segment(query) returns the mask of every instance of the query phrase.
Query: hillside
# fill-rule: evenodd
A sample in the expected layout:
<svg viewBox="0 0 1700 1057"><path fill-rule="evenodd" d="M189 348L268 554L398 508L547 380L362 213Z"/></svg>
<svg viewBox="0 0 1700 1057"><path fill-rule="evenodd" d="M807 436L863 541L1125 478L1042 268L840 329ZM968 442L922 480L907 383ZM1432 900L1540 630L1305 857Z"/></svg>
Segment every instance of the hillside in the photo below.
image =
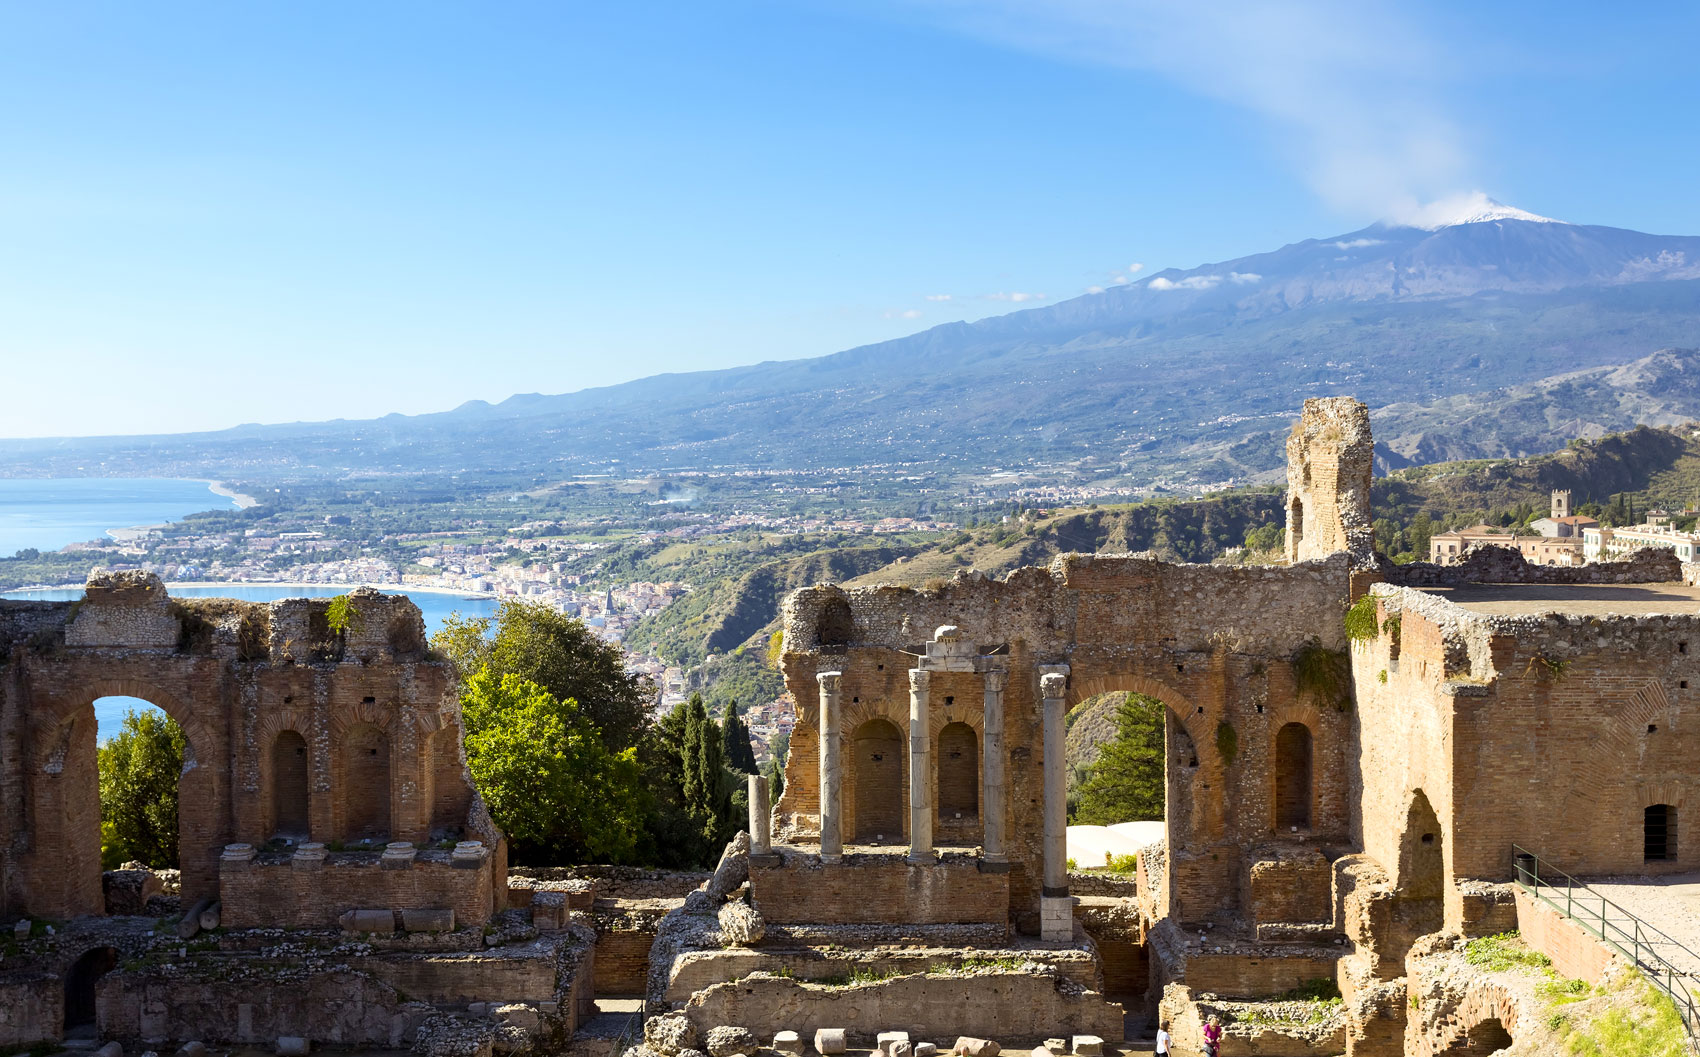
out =
<svg viewBox="0 0 1700 1057"><path fill-rule="evenodd" d="M1468 424L1491 416L1506 390L1577 371L1621 367L1663 348L1691 347L1700 328L1700 239L1580 225L1496 219L1429 230L1381 225L1192 269L1166 270L1144 280L1035 309L968 323L948 323L905 338L812 359L644 379L619 386L552 396L529 394L432 415L242 428L215 433L158 437L0 442L0 474L230 474L246 480L396 472L526 475L696 467L815 469L904 464L936 471L1038 470L1075 480L1170 478L1199 485L1243 482L1279 466L1270 435L1283 429L1304 396L1352 393L1375 407L1393 405L1405 419L1388 437L1393 461L1524 452L1542 433ZM1547 387L1566 407L1549 426L1560 430L1581 406L1600 408L1600 428L1628 425L1606 412L1634 409L1661 381L1639 368ZM1542 394L1527 392L1521 417L1532 424L1542 416ZM1478 402L1448 406L1437 402L1474 394Z"/></svg>

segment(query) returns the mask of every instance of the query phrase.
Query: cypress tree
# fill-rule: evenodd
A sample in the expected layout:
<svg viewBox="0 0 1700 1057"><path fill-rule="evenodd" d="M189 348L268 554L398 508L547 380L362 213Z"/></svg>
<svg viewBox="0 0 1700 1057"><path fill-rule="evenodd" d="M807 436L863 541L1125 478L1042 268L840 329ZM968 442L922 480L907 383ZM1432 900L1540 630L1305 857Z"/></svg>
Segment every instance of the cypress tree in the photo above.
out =
<svg viewBox="0 0 1700 1057"><path fill-rule="evenodd" d="M757 774L757 767L748 727L741 718L736 700L732 700L728 707L724 727L723 752L726 765L733 770L745 774Z"/></svg>

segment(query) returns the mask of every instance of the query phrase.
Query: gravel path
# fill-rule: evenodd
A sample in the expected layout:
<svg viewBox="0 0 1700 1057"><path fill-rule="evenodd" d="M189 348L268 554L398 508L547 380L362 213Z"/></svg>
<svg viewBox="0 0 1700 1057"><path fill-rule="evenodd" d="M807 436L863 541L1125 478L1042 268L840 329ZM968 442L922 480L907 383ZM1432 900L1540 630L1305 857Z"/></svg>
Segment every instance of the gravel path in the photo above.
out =
<svg viewBox="0 0 1700 1057"><path fill-rule="evenodd" d="M1688 974L1700 987L1700 917L1700 873L1685 873L1655 877L1620 877L1588 882L1591 888L1621 909L1607 908L1607 919L1627 931L1633 928L1623 912L1634 915L1645 924L1666 934L1669 939L1655 938L1653 948L1678 969ZM1561 901L1563 893L1554 893ZM1592 907L1598 909L1597 898Z"/></svg>

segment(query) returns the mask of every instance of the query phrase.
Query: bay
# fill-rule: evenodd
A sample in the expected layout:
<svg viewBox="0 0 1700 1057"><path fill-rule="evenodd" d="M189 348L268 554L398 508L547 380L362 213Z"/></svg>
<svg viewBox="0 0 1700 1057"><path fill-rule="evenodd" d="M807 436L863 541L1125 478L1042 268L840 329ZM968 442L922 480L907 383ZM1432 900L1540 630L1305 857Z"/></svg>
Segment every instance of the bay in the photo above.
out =
<svg viewBox="0 0 1700 1057"><path fill-rule="evenodd" d="M349 585L259 585L234 583L210 585L168 585L169 594L174 598L219 597L266 603L283 598L333 597L350 591ZM466 617L492 616L500 603L496 598L437 591L412 590L405 592L420 609L429 635L439 630L448 616L457 612ZM97 699L95 705L98 728L97 739L103 742L116 733L126 711L153 707L139 698L114 696ZM0 594L2 598L72 601L82 597L82 590L68 588L17 591Z"/></svg>
<svg viewBox="0 0 1700 1057"><path fill-rule="evenodd" d="M215 493L208 481L196 480L140 478L57 478L49 479L0 479L0 555L10 556L22 549L55 550L68 544L103 539L109 530L171 522L200 511L237 509L239 504L233 498Z"/></svg>

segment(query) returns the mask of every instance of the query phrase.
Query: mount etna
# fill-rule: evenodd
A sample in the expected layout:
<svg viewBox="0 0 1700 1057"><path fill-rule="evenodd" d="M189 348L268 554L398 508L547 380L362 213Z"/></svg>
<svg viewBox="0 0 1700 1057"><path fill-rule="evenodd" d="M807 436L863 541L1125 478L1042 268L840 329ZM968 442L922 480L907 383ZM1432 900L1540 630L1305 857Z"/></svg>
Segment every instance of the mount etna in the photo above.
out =
<svg viewBox="0 0 1700 1057"><path fill-rule="evenodd" d="M1305 396L1352 394L1375 407L1380 465L1548 451L1572 437L1700 417L1700 239L1552 221L1482 199L1459 215L1425 227L1385 224L1189 270L1174 270L1051 305L981 320L940 325L908 337L816 358L650 378L559 395L526 394L429 415L235 428L213 433L0 442L0 475L171 473L176 468L257 478L334 471L516 470L543 474L700 468L799 469L902 464L967 471L1064 466L1086 476L1162 476L1206 485L1256 480L1279 467L1281 437Z"/></svg>

